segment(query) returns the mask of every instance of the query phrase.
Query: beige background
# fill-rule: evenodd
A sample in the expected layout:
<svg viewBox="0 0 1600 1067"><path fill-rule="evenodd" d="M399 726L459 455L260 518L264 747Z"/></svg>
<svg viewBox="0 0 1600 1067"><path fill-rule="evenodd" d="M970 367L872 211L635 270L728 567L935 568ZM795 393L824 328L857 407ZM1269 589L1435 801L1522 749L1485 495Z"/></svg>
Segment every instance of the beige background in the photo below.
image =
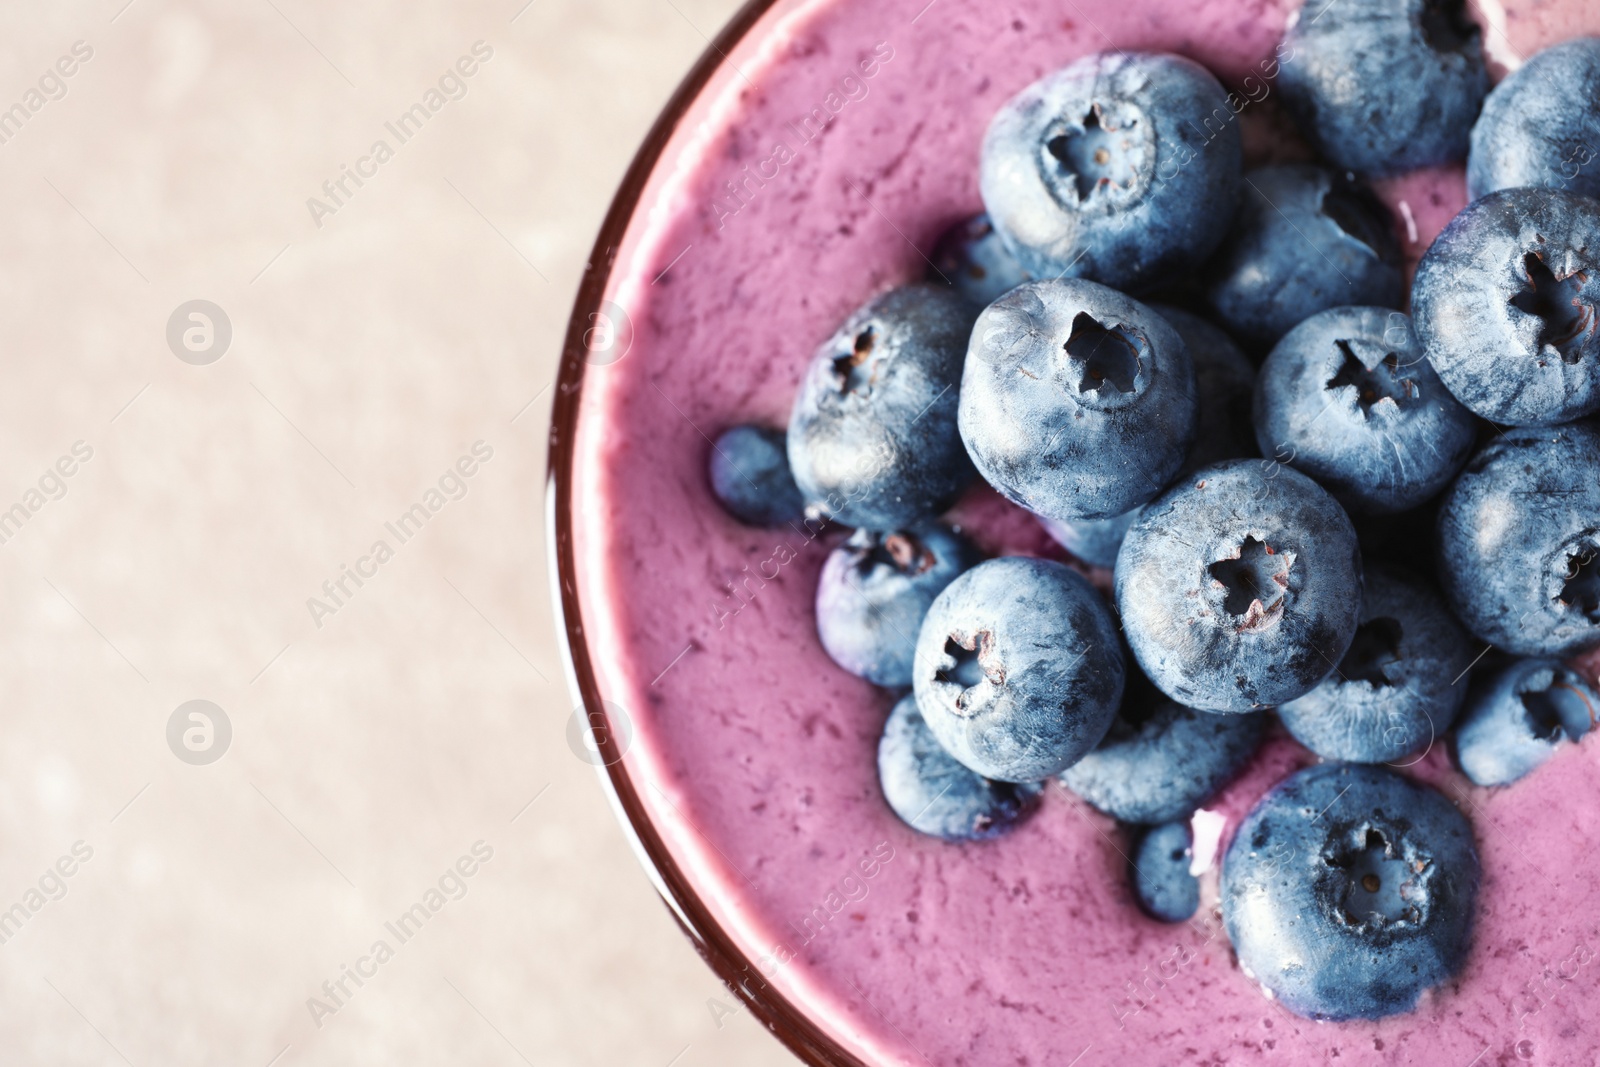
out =
<svg viewBox="0 0 1600 1067"><path fill-rule="evenodd" d="M21 903L26 920L0 947L0 1060L7 1064L636 1064L652 1067L790 1062L747 1014L717 1020L710 1002L731 1003L672 922L616 829L592 770L567 748L568 699L548 607L542 508L549 382L584 258L625 165L673 87L736 5L726 0L446 0L327 4L289 0L68 0L7 7L0 37L0 107L39 106L0 149L0 366L0 511L21 502L28 521L0 547L0 910ZM393 921L479 840L494 853L453 899L317 1027L306 1001L365 955ZM216 702L234 731L226 755L206 767L182 763L166 743L169 716L191 698ZM168 317L197 297L221 306L234 334L220 361L190 366L167 347ZM494 455L407 544L384 530L480 439ZM494 53L408 144L384 130L480 40ZM331 615L314 620L306 601L383 538L396 552ZM395 153L318 226L306 203L382 137ZM25 95L79 41L94 52L53 100ZM60 483L44 475L79 440L93 457ZM93 855L63 879L45 873L76 844Z"/></svg>

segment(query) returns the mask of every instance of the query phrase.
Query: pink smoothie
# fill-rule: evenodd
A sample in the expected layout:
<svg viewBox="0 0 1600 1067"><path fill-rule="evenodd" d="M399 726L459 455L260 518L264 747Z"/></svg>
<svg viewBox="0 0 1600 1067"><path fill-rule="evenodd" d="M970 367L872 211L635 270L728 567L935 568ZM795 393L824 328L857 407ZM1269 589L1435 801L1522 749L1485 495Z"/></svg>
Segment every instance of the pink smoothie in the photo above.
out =
<svg viewBox="0 0 1600 1067"><path fill-rule="evenodd" d="M586 371L578 426L573 521L582 608L602 693L630 716L635 735L623 763L664 840L721 924L782 994L869 1064L1071 1065L1216 1064L1600 1064L1600 1022L1588 1008L1600 990L1600 892L1593 874L1600 837L1600 742L1571 746L1524 782L1495 792L1469 787L1438 749L1411 770L1442 787L1474 821L1484 872L1473 955L1460 979L1428 996L1415 1012L1376 1023L1316 1024L1288 1015L1241 974L1214 918L1215 870L1196 921L1171 927L1142 918L1127 893L1123 840L1112 822L1054 786L1035 817L998 842L958 846L914 835L879 796L874 749L893 696L838 670L818 645L811 607L820 563L838 536L748 529L727 518L710 497L704 474L709 437L738 421L784 422L811 349L866 297L925 271L924 253L947 225L980 209L976 180L979 140L995 108L1030 81L1086 53L1112 48L1178 51L1204 63L1249 102L1240 116L1255 161L1284 153L1272 58L1294 0L881 0L779 4L734 51L670 143L615 260L608 296L632 324L625 356ZM1497 72L1553 40L1600 31L1600 7L1586 0L1484 0L1482 17ZM1384 183L1413 259L1465 200L1456 170ZM1062 555L1029 517L976 489L955 517L989 552ZM1278 737L1200 818L1219 845L1259 794L1310 756Z"/></svg>

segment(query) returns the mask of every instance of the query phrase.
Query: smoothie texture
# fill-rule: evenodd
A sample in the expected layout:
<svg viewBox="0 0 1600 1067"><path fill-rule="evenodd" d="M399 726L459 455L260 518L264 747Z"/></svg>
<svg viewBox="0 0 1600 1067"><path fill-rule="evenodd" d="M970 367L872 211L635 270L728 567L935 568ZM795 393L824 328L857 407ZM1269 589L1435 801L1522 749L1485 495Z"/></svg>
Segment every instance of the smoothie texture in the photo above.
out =
<svg viewBox="0 0 1600 1067"><path fill-rule="evenodd" d="M1374 1022L1312 1023L1277 1006L1238 968L1216 912L1218 860L1255 799L1314 757L1279 731L1193 822L1202 907L1191 922L1167 926L1141 914L1125 876L1132 840L1111 820L1052 782L1033 817L1000 839L956 845L914 834L882 799L876 766L878 739L896 696L838 669L818 642L813 606L820 565L845 531L805 524L765 531L739 525L715 503L704 475L710 439L742 421L783 426L811 354L860 303L891 286L922 278L938 235L979 211L978 151L992 114L1020 88L1086 54L1115 49L1176 52L1206 65L1229 90L1249 166L1298 158L1278 103L1277 75L1295 58L1279 45L1296 0L1042 0L817 0L775 4L747 34L677 128L611 261L605 335L584 373L576 432L571 521L584 632L603 697L633 728L621 765L648 809L651 822L718 922L756 965L749 982L774 988L861 1061L872 1064L1353 1064L1600 1064L1600 1023L1588 1008L1600 986L1600 730L1507 789L1472 787L1438 741L1403 771L1440 788L1471 822L1483 871L1470 957L1459 976L1425 996L1414 1012ZM1488 0L1471 7L1496 77L1554 41L1600 32L1600 6L1581 0ZM1467 198L1458 166L1380 181L1409 269ZM1032 517L979 485L948 516L986 552L1068 560L1107 590L1107 572L1074 563Z"/></svg>

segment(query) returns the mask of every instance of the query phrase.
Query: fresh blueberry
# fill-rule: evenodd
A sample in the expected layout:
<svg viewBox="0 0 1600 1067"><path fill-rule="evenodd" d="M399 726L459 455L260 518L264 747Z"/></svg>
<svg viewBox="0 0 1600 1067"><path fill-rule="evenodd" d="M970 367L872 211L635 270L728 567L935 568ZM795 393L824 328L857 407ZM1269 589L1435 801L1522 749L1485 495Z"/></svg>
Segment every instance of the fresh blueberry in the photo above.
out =
<svg viewBox="0 0 1600 1067"><path fill-rule="evenodd" d="M709 478L714 495L726 511L741 522L753 526L778 526L804 518L805 504L789 468L786 450L786 437L783 431L755 425L739 425L724 431L713 444L709 459Z"/></svg>
<svg viewBox="0 0 1600 1067"><path fill-rule="evenodd" d="M1256 351L1265 351L1300 322L1331 307L1356 305L1400 307L1406 294L1400 252L1389 211L1366 186L1325 168L1305 163L1264 167L1246 174L1242 204L1228 239L1208 270L1207 304L1217 319Z"/></svg>
<svg viewBox="0 0 1600 1067"><path fill-rule="evenodd" d="M1104 739L1097 747L1059 775L1063 785L1097 809L1121 821L1138 824L1155 824L1188 817L1241 769L1259 747L1266 720L1261 714L1219 715L1180 706L1156 694L1135 694L1141 688L1130 679L1129 692Z"/></svg>
<svg viewBox="0 0 1600 1067"><path fill-rule="evenodd" d="M1131 650L1148 677L1175 702L1207 711L1238 713L1278 705L1311 691L1345 655L1358 625L1362 564L1354 528L1335 500L1303 474L1262 460L1231 460L1197 470L1145 508L1123 542L1114 571L1116 601Z"/></svg>
<svg viewBox="0 0 1600 1067"><path fill-rule="evenodd" d="M1581 738L1594 724L1600 712L1600 695L1583 678L1556 659L1535 658L1519 660L1481 681L1476 681L1455 735L1458 760L1463 772L1479 786L1498 786L1513 783L1548 760L1564 742Z"/></svg>
<svg viewBox="0 0 1600 1067"><path fill-rule="evenodd" d="M1588 37L1563 42L1539 52L1497 85L1489 94L1472 132L1467 174L1469 195L1476 198L1501 189L1523 187L1554 188L1592 197L1600 197L1600 122L1594 102L1600 101L1600 38Z"/></svg>
<svg viewBox="0 0 1600 1067"><path fill-rule="evenodd" d="M985 307L1006 292L1031 279L984 213L955 225L941 237L932 255L932 266L927 277L928 282L945 282L953 286L956 292L977 308Z"/></svg>
<svg viewBox="0 0 1600 1067"><path fill-rule="evenodd" d="M1240 824L1225 855L1221 879L1222 918L1242 970L1291 1012L1316 1020L1374 1019L1412 1010L1420 994L1455 975L1467 959L1481 870L1468 821L1439 793L1379 766L1331 763L1310 767L1290 777L1265 796Z"/></svg>
<svg viewBox="0 0 1600 1067"><path fill-rule="evenodd" d="M1519 655L1568 655L1600 642L1600 430L1586 422L1548 429L1515 427L1482 446L1443 499L1438 520L1440 579L1456 615L1476 637Z"/></svg>
<svg viewBox="0 0 1600 1067"><path fill-rule="evenodd" d="M981 150L979 180L986 211L1024 268L1036 277L1081 276L1122 289L1141 288L1201 264L1222 239L1239 196L1241 145L1236 113L1225 90L1204 67L1175 55L1115 53L1087 56L1027 87L1003 106L989 125Z"/></svg>
<svg viewBox="0 0 1600 1067"><path fill-rule="evenodd" d="M1111 518L1149 501L1177 473L1194 438L1197 411L1195 374L1188 351L1178 332L1152 309L1104 286L1080 279L1060 279L1019 285L987 308L974 326L960 393L958 425L968 450L981 474L1010 501L1053 519Z"/></svg>
<svg viewBox="0 0 1600 1067"><path fill-rule="evenodd" d="M1086 579L1064 564L1034 558L1008 557L982 563L958 577L935 600L924 621L917 645L915 691L920 710L943 747L965 766L986 777L1011 782L1041 781L1073 764L1102 740L1122 697L1125 667L1114 621L1107 606Z"/></svg>
<svg viewBox="0 0 1600 1067"><path fill-rule="evenodd" d="M1003 834L1037 807L1043 788L1037 784L992 781L970 770L946 753L928 728L912 694L905 695L891 711L878 746L878 765L881 787L888 804L901 819L916 831L949 840L985 840Z"/></svg>
<svg viewBox="0 0 1600 1067"><path fill-rule="evenodd" d="M943 525L929 523L912 529L887 534L860 529L830 553L821 571L816 598L817 628L823 647L839 666L880 686L898 688L912 685L915 644L924 616L938 593L976 561L976 552L966 540Z"/></svg>
<svg viewBox="0 0 1600 1067"><path fill-rule="evenodd" d="M1151 829L1142 835L1133 858L1132 871L1135 893L1141 908L1150 917L1162 922L1177 923L1191 918L1199 907L1199 880L1191 873L1192 837L1189 827L1184 822L1172 822Z"/></svg>
<svg viewBox="0 0 1600 1067"><path fill-rule="evenodd" d="M1386 569L1374 568L1366 572L1359 625L1354 640L1336 670L1311 692L1279 707L1279 717L1294 738L1325 759L1374 763L1396 761L1430 747L1454 722L1468 687L1460 680L1474 658L1469 639L1436 594L1424 584Z"/></svg>
<svg viewBox="0 0 1600 1067"><path fill-rule="evenodd" d="M1255 427L1262 453L1311 475L1353 512L1394 513L1415 507L1444 488L1468 459L1476 433L1476 420L1445 388L1430 365L1409 319L1399 312L1370 306L1325 310L1295 327L1274 347L1255 383Z"/></svg>
<svg viewBox="0 0 1600 1067"><path fill-rule="evenodd" d="M1289 109L1322 156L1341 169L1367 174L1391 174L1458 161L1467 155L1470 130L1489 87L1479 31L1466 15L1463 0L1311 0L1299 13L1279 50L1282 62L1279 82Z"/></svg>
<svg viewBox="0 0 1600 1067"><path fill-rule="evenodd" d="M843 524L885 530L905 528L946 509L971 479L973 472L955 425L960 379L973 312L950 288L918 284L890 290L853 313L815 355L804 376L788 427L787 450L795 480L807 501Z"/></svg>
<svg viewBox="0 0 1600 1067"><path fill-rule="evenodd" d="M1180 474L1221 460L1253 455L1256 447L1252 425L1251 400L1255 371L1248 359L1222 330L1193 314L1171 306L1155 304L1150 307L1173 326L1188 348L1195 371L1197 390L1197 431ZM1095 566L1112 567L1125 532L1138 519L1138 508L1110 518L1061 520L1042 518L1041 523L1054 539L1080 560Z"/></svg>
<svg viewBox="0 0 1600 1067"><path fill-rule="evenodd" d="M1413 314L1430 360L1445 386L1469 409L1492 422L1516 425L1553 425L1600 410L1600 331L1596 327L1596 307L1600 302L1600 201L1548 189L1511 189L1490 194L1470 204L1441 233L1420 262L1412 288Z"/></svg>

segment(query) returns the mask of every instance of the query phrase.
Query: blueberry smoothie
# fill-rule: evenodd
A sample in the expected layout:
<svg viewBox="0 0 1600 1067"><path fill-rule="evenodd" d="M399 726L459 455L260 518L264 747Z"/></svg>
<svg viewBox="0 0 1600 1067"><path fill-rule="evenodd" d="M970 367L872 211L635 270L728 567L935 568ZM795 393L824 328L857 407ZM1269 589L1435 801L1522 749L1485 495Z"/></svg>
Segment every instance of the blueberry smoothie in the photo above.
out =
<svg viewBox="0 0 1600 1067"><path fill-rule="evenodd" d="M1189 4L821 0L775 4L740 42L674 132L613 257L606 297L613 327L583 375L572 470L577 597L600 692L633 731L621 765L648 811L650 822L719 925L754 964L746 982L779 993L859 1061L874 1064L1600 1064L1600 1025L1585 1008L1600 987L1600 891L1589 868L1600 834L1600 741L1560 742L1514 785L1482 787L1460 772L1442 740L1403 760L1406 777L1433 786L1464 818L1481 872L1461 960L1409 1010L1375 1020L1313 1022L1268 996L1241 968L1222 918L1221 858L1261 797L1319 757L1274 724L1254 757L1193 816L1190 841L1199 902L1185 922L1161 922L1165 885L1142 900L1129 887L1130 856L1147 844L1058 783L997 790L992 801L1017 825L1000 835L936 806L929 818L962 829L958 843L916 833L886 799L877 761L888 717L909 752L928 752L914 702L838 667L850 635L820 640L815 606L825 562L849 531L795 516L771 529L739 523L715 501L706 468L712 441L740 423L786 424L816 349L872 297L926 276L940 236L981 211L979 152L993 116L1026 86L1093 53L1176 53L1208 69L1233 95L1219 138L1241 144L1245 170L1307 165L1281 97L1298 57L1283 39L1297 0ZM1115 593L1109 572L1072 557L1023 508L964 472L948 521L981 557L1029 556L1074 598ZM1392 213L1395 267L1408 281L1432 240L1468 202L1465 166L1430 164L1425 144L1404 173L1374 176L1373 187ZM1470 10L1496 80L1546 45L1600 31L1600 8L1577 0L1489 0ZM917 549L867 538L847 550L904 563ZM772 440L743 442L769 469L779 462ZM1600 656L1591 656L1572 678L1592 684ZM906 685L902 665L885 666L886 685ZM1107 497L1099 512L1114 518L1129 502ZM1177 468L1181 455L1152 455L1150 463ZM1454 869L1434 883L1446 899Z"/></svg>

